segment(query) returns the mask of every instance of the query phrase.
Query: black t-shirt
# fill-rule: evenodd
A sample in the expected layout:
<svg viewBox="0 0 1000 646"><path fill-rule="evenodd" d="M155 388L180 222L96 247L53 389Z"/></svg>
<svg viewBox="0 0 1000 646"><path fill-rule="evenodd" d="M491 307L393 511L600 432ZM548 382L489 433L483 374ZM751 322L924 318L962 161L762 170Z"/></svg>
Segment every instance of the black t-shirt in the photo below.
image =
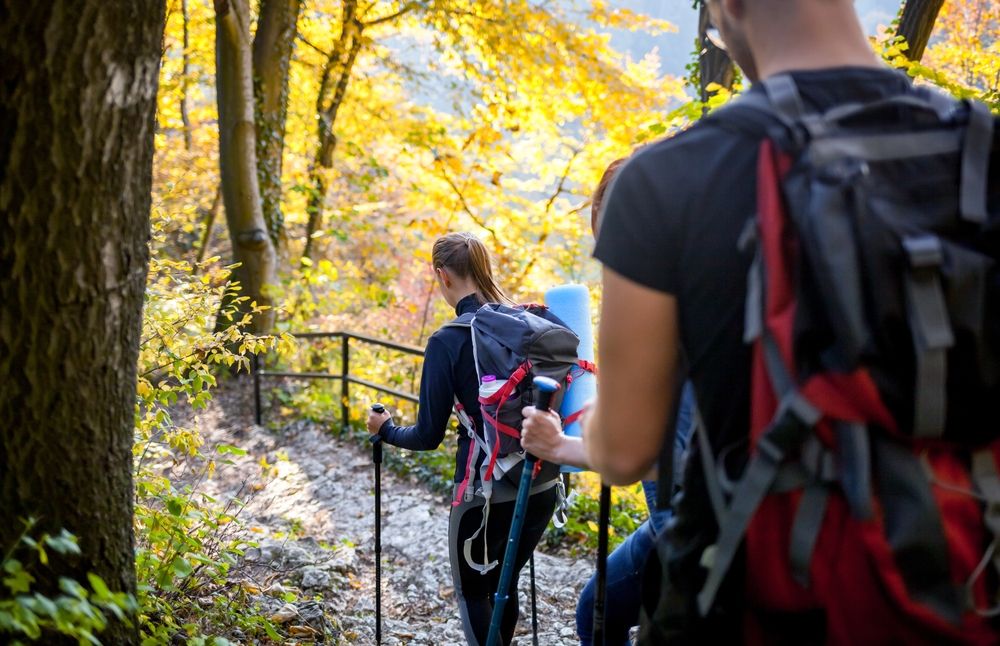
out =
<svg viewBox="0 0 1000 646"><path fill-rule="evenodd" d="M611 270L639 284L677 297L681 343L698 404L715 451L747 439L749 424L751 351L742 341L747 274L753 256L738 249L739 235L756 208L756 165L759 146L767 131L767 119L757 119L758 127L723 110L674 137L650 145L635 154L619 172L606 199L595 256ZM824 110L846 102L870 101L906 92L911 85L906 77L888 69L838 68L792 73L806 108ZM750 91L763 92L761 86Z"/></svg>

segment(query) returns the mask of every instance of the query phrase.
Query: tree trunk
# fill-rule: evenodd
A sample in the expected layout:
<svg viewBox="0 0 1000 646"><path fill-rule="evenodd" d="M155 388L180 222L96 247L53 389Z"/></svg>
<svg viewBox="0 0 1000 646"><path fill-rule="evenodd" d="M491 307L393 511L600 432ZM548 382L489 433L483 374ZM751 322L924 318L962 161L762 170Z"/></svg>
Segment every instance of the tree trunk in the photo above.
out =
<svg viewBox="0 0 1000 646"><path fill-rule="evenodd" d="M262 0L253 47L253 68L254 78L257 169L261 193L263 214L273 245L278 246L283 234L284 222L281 207L281 189L282 163L288 92L289 64L294 45L300 0Z"/></svg>
<svg viewBox="0 0 1000 646"><path fill-rule="evenodd" d="M900 17L897 35L903 37L909 46L906 52L907 58L912 61L919 61L922 57L930 38L934 24L945 0L905 0Z"/></svg>
<svg viewBox="0 0 1000 646"><path fill-rule="evenodd" d="M311 257L313 237L321 225L327 191L326 173L333 165L333 156L337 142L334 127L339 110L346 95L354 65L364 44L363 35L365 25L356 18L357 1L347 0L344 4L340 37L324 66L316 104L318 131L318 144L313 163L310 169L310 178L313 185L307 204L308 219L303 257ZM337 74L329 104L327 100L334 72Z"/></svg>
<svg viewBox="0 0 1000 646"><path fill-rule="evenodd" d="M165 0L60 0L46 3L5 2L0 13L0 263L0 505L0 554L10 548L20 533L23 517L39 518L39 532L66 529L78 536L82 555L63 559L52 553L48 571L38 571L37 591L51 595L58 593L58 576L85 582L88 571L100 575L112 590L135 593L132 455L137 360L147 265L155 105ZM113 622L99 638L107 644L138 643L137 629Z"/></svg>
<svg viewBox="0 0 1000 646"><path fill-rule="evenodd" d="M710 97L707 89L710 84L715 83L730 90L733 86L735 71L733 63L726 52L715 45L706 35L707 29L711 26L709 14L706 5L702 1L699 16L699 32L698 41L701 47L699 59L699 89L702 102L707 102Z"/></svg>
<svg viewBox="0 0 1000 646"><path fill-rule="evenodd" d="M253 86L248 0L215 0L216 30L217 97L219 118L220 167L224 207L233 250L233 260L242 265L234 270L233 277L241 286L241 295L250 298L241 304L241 311L248 312L252 303L264 306L272 305L268 287L275 285L275 250L267 231L263 213L257 171ZM253 316L252 332L268 334L274 325L274 311L270 309Z"/></svg>

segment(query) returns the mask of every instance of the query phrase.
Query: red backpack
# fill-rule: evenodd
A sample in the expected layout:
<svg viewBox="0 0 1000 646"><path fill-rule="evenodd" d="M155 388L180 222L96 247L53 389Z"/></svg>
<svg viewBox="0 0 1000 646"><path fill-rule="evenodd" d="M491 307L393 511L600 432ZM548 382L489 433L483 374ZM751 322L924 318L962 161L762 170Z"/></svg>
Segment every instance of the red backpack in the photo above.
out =
<svg viewBox="0 0 1000 646"><path fill-rule="evenodd" d="M758 212L742 239L757 250L748 279L745 338L753 346L750 458L738 482L727 488L701 428L702 465L719 528L718 540L701 555L708 575L696 602L702 617L711 613L717 592L740 549L745 548L743 632L747 643L798 643L767 617L810 612L824 616L826 644L998 644L1000 535L1000 213L987 211L987 201L998 198L998 161L994 119L983 105L950 99L922 89L866 105L841 106L821 115L806 112L790 75L765 80L766 93L752 93L738 103L782 122L761 145L758 163Z"/></svg>

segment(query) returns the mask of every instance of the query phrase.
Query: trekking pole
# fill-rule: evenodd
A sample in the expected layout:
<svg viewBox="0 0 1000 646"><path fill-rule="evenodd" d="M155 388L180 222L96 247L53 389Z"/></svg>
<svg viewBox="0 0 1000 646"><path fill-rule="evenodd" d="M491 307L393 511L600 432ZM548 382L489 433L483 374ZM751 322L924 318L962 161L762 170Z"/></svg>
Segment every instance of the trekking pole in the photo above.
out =
<svg viewBox="0 0 1000 646"><path fill-rule="evenodd" d="M600 490L599 507L599 519L598 552L596 572L596 583L593 618L593 643L598 646L605 646L605 614L609 524L611 488L602 483Z"/></svg>
<svg viewBox="0 0 1000 646"><path fill-rule="evenodd" d="M498 587L494 600L494 606L486 646L500 646L500 628L505 606L510 596L510 587L517 550L526 514L528 499L536 465L539 461L531 453L526 454L517 495L512 523L506 548ZM560 389L559 383L547 377L535 377L533 384L539 389L538 410L547 411L554 393Z"/></svg>
<svg viewBox="0 0 1000 646"><path fill-rule="evenodd" d="M382 625L381 608L381 474L382 452L382 437L377 433L371 435L369 439L372 445L372 456L374 467L375 509L375 562L376 584L376 617L375 636L376 644L381 645L381 629ZM373 412L380 413L385 412L384 405L377 403L371 407Z"/></svg>
<svg viewBox="0 0 1000 646"><path fill-rule="evenodd" d="M532 642L533 646L539 646L538 631L536 590L535 573L535 565L534 552L531 553L530 560L530 577L531 599L532 623Z"/></svg>

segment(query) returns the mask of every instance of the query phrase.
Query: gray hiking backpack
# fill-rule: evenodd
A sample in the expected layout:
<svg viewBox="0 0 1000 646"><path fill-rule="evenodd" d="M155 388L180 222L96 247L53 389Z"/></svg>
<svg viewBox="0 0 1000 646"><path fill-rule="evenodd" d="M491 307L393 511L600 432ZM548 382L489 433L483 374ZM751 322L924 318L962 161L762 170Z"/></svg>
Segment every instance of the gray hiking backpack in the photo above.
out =
<svg viewBox="0 0 1000 646"><path fill-rule="evenodd" d="M566 325L543 306L531 305L511 307L493 303L484 305L474 313L461 315L448 326L470 328L479 385L479 399L484 428L478 430L457 399L455 403L456 414L470 439L470 446L464 479L457 489L453 506L470 501L477 495L484 497L486 507L480 529L465 542L464 550L469 566L486 573L496 565L496 561L477 563L470 554L473 541L486 531L489 505L494 498L495 485L499 482L506 498L516 491L516 483L524 464L524 453L520 443L520 433L523 420L521 409L536 402L537 390L532 385L535 376L551 377L563 386L553 399L551 407L557 411L567 388L580 371L594 371L594 364L577 359L579 338ZM533 494L555 486L560 487L560 500L564 499L558 465L538 461ZM481 454L483 458L477 476L473 476L477 459ZM561 526L565 519L557 512L556 525ZM575 413L563 421L569 423L577 417Z"/></svg>

